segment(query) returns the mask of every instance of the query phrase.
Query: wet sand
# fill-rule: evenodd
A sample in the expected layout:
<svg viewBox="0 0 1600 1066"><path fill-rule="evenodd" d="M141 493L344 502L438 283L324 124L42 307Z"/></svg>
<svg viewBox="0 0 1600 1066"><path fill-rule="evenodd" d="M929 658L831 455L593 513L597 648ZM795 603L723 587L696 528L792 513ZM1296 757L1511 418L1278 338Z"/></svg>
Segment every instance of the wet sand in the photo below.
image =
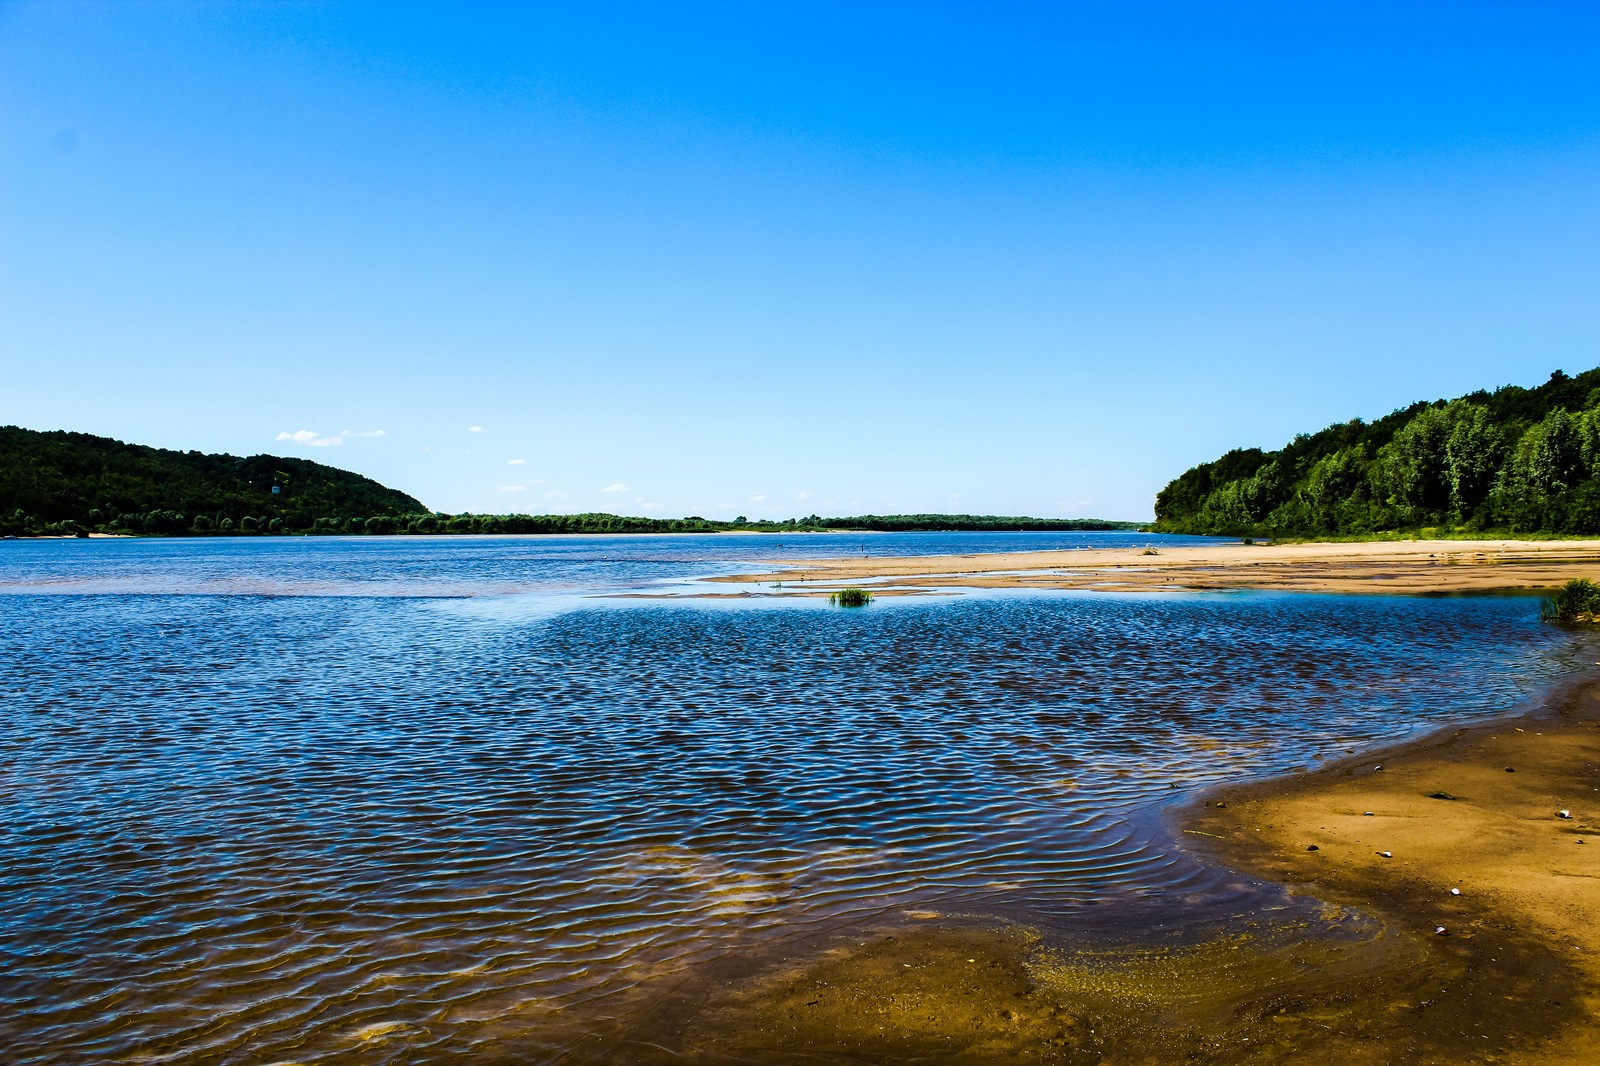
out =
<svg viewBox="0 0 1600 1066"><path fill-rule="evenodd" d="M877 557L783 561L784 570L719 577L713 581L783 584L777 595L822 594L845 585L868 582L876 592L891 594L951 587L1075 589L1128 591L1252 589L1349 593L1409 593L1486 592L1552 588L1574 577L1600 577L1600 541L1447 540L1259 545L1228 544L1140 549L1096 549L911 557Z"/></svg>
<svg viewBox="0 0 1600 1066"><path fill-rule="evenodd" d="M1532 1063L1600 1062L1600 685L1590 683L1556 702L1553 713L1465 728L1313 774L1218 792L1184 827L1208 845L1218 859L1337 902L1374 910L1439 953L1454 954L1466 967L1461 979L1424 1005L1412 1004L1420 1028L1479 1034L1485 1053L1501 1042L1513 1061Z"/></svg>
<svg viewBox="0 0 1600 1066"><path fill-rule="evenodd" d="M1224 929L1184 942L1087 940L1068 929L1042 930L994 920L935 915L846 936L664 1002L662 1017L673 1020L656 1045L663 1062L1220 1063L1565 1063L1600 1060L1600 684L1592 682L1565 693L1531 716L1452 730L1308 774L1223 788L1172 813L1174 839L1218 862L1285 886L1323 905L1319 917L1286 921L1269 915L1240 915Z"/></svg>

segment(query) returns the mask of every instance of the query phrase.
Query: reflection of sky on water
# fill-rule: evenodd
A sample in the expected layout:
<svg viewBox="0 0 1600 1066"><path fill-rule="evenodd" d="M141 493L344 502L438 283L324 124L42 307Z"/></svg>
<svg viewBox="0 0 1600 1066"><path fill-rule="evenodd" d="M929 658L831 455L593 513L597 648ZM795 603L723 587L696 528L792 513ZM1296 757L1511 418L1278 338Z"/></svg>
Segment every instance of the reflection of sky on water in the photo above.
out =
<svg viewBox="0 0 1600 1066"><path fill-rule="evenodd" d="M253 1061L344 1062L356 1033L403 1023L412 1062L522 1041L533 1060L565 1048L541 1018L623 1017L656 977L828 927L921 911L1000 913L1032 921L1168 929L1285 901L1195 862L1166 836L1158 815L1170 798L1232 774L1278 772L1433 724L1503 710L1572 664L1575 645L1537 620L1533 600L1317 596L978 592L953 598L883 598L864 611L829 610L819 601L675 601L590 598L740 563L711 542L443 540L422 541L7 542L0 553L0 610L0 818L13 829L0 846L0 910L28 918L4 944L13 1062L110 1061L158 1053L180 1063L214 1062L247 1045ZM344 589L341 595L161 595L161 588ZM144 594L82 595L97 582L145 584ZM58 580L77 591L29 596L21 583ZM755 538L722 538L743 552L769 550Z"/></svg>

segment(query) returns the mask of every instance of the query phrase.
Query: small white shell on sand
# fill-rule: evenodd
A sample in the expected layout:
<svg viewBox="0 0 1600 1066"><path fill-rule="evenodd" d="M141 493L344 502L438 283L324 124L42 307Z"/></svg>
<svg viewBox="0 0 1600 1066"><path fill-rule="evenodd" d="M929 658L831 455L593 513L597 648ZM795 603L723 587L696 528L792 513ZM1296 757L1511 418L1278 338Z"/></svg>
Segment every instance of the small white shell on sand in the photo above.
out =
<svg viewBox="0 0 1600 1066"><path fill-rule="evenodd" d="M1392 858L1392 853L1389 851L1379 851L1378 854L1383 857L1388 858Z"/></svg>
<svg viewBox="0 0 1600 1066"><path fill-rule="evenodd" d="M1450 894L1454 896L1459 896L1461 893L1460 889L1454 887L1450 889Z"/></svg>

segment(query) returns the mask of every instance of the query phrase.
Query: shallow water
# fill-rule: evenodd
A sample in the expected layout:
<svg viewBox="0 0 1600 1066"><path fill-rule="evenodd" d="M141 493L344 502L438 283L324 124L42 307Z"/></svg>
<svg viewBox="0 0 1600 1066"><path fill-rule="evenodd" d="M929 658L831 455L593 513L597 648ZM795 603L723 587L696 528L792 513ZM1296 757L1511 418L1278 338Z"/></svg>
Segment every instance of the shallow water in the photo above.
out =
<svg viewBox="0 0 1600 1066"><path fill-rule="evenodd" d="M596 598L593 593L658 588L760 559L861 551L861 539L709 537L5 542L0 555L0 1041L10 1062L420 1062L607 1057L610 1041L684 976L836 929L930 913L984 914L1089 930L1194 929L1278 899L1266 889L1196 862L1172 842L1157 816L1165 802L1230 775L1278 773L1438 723L1504 711L1574 664L1575 645L1538 621L1536 600L1239 594L984 593L839 611L808 600L729 604ZM873 555L1147 543L1150 535L939 535L864 537Z"/></svg>

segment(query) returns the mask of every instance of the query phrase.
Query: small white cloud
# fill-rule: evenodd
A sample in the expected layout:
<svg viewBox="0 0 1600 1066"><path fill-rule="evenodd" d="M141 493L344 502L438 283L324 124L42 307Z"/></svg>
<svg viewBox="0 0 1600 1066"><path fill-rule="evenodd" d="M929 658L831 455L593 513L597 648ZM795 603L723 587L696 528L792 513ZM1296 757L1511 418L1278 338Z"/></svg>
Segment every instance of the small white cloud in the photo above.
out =
<svg viewBox="0 0 1600 1066"><path fill-rule="evenodd" d="M278 433L275 439L281 442L291 442L308 446L321 447L339 445L343 444L343 438L339 436L325 437L321 436L315 431L303 429L292 432L286 431Z"/></svg>
<svg viewBox="0 0 1600 1066"><path fill-rule="evenodd" d="M513 484L509 485L501 485L498 490L501 493L518 493L527 491L527 487L523 485L518 485Z"/></svg>
<svg viewBox="0 0 1600 1066"><path fill-rule="evenodd" d="M603 487L599 491L603 493L620 493L628 491L628 485L619 482Z"/></svg>
<svg viewBox="0 0 1600 1066"><path fill-rule="evenodd" d="M731 511L736 508L730 503L720 503L713 505L712 510L727 511Z"/></svg>
<svg viewBox="0 0 1600 1066"><path fill-rule="evenodd" d="M536 485L541 484L545 484L547 479L541 479L531 479L531 483Z"/></svg>
<svg viewBox="0 0 1600 1066"><path fill-rule="evenodd" d="M568 495L566 493L558 490L550 490L543 494L546 499L559 499L564 498Z"/></svg>
<svg viewBox="0 0 1600 1066"><path fill-rule="evenodd" d="M348 437L379 438L386 435L385 430L381 429L366 431L354 431L346 429L341 432L341 436Z"/></svg>
<svg viewBox="0 0 1600 1066"><path fill-rule="evenodd" d="M809 490L798 493L796 498L801 501L809 500L814 494Z"/></svg>
<svg viewBox="0 0 1600 1066"><path fill-rule="evenodd" d="M517 458L508 460L508 465L524 465L527 460L520 458Z"/></svg>
<svg viewBox="0 0 1600 1066"><path fill-rule="evenodd" d="M468 427L468 432L473 433L480 433L484 431L483 427L476 425Z"/></svg>
<svg viewBox="0 0 1600 1066"><path fill-rule="evenodd" d="M750 503L764 503L769 498L765 495L758 494L750 496Z"/></svg>
<svg viewBox="0 0 1600 1066"><path fill-rule="evenodd" d="M659 510L662 506L661 502L653 501L640 501L639 505L641 509L646 511L655 510Z"/></svg>

